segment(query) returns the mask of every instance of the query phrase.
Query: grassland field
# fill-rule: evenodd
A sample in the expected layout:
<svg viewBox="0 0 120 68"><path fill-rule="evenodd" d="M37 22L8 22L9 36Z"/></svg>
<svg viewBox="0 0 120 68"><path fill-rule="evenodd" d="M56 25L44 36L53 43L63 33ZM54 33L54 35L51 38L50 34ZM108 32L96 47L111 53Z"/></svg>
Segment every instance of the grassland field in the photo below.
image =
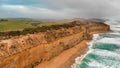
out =
<svg viewBox="0 0 120 68"><path fill-rule="evenodd" d="M23 30L25 28L32 28L39 27L47 25L60 24L65 22L60 22L62 23L58 22L53 21L55 22L51 21L47 22L49 21L46 22L38 21L34 21L22 20L9 20L7 21L0 21L0 32L4 32L11 31Z"/></svg>

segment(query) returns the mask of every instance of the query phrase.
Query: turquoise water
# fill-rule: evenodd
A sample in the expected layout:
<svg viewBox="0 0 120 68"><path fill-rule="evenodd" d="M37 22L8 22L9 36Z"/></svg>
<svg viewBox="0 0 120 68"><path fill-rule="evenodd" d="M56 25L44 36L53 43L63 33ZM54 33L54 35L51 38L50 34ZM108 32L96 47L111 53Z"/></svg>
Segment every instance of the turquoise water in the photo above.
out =
<svg viewBox="0 0 120 68"><path fill-rule="evenodd" d="M90 42L87 44L90 46L90 50L89 51L85 56L82 61L82 63L79 59L75 60L77 61L73 66L72 68L120 68L120 35L119 31L118 32L117 29L118 30L120 30L120 28L117 27L117 28L118 29L114 28L115 32L111 33L99 34L94 35L94 39Z"/></svg>
<svg viewBox="0 0 120 68"><path fill-rule="evenodd" d="M87 54L87 55L83 60L81 64L80 64L78 68L120 68L120 56L119 51L120 53L119 49L120 51L120 46L115 44L99 43L95 42L97 43L94 43L93 48L92 46L93 49L91 53Z"/></svg>

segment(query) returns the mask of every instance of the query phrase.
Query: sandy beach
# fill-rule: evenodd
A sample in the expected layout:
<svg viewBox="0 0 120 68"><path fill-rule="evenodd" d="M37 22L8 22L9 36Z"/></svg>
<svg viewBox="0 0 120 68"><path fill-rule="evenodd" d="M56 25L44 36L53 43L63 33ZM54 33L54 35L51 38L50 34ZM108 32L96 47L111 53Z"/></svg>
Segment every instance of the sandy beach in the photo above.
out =
<svg viewBox="0 0 120 68"><path fill-rule="evenodd" d="M49 61L46 61L42 63L35 67L36 68L71 68L71 65L75 62L75 58L78 56L80 56L86 53L88 49L88 46L86 44L87 41L83 40L85 41L83 41L77 45L63 52L59 55L55 57Z"/></svg>

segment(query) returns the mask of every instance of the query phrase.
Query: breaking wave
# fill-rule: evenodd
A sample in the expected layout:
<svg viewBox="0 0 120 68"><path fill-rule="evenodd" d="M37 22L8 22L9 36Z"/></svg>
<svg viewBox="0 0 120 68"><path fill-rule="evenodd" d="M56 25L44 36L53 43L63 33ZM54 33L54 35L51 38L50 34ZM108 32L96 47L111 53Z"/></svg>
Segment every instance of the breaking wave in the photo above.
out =
<svg viewBox="0 0 120 68"><path fill-rule="evenodd" d="M80 57L78 57L75 59L75 63L70 67L75 68L120 68L120 24L116 22L112 23L109 23L109 24L111 28L114 32L110 33L96 34L94 34L93 39L92 41L87 43L89 47L89 51L84 55Z"/></svg>

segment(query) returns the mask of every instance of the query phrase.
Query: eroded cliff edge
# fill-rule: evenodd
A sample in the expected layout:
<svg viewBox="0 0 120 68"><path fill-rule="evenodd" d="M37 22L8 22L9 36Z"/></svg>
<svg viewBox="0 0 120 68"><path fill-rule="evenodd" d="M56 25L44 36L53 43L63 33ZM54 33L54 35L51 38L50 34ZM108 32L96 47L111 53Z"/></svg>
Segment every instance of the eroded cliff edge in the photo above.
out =
<svg viewBox="0 0 120 68"><path fill-rule="evenodd" d="M92 34L95 33L99 33L106 32L110 31L110 29L109 25L99 22L88 21L82 20L75 20L77 21L72 21L69 23L61 25L59 25L59 29L56 29L48 30L45 32L39 32L31 34L29 34L18 36L11 37L9 38L1 37L0 44L0 68L22 68L29 67L27 68L33 67L38 64L42 63L42 62L50 60L54 57L58 55L64 51L75 46L81 42L81 41L86 40L91 40L92 38Z"/></svg>

